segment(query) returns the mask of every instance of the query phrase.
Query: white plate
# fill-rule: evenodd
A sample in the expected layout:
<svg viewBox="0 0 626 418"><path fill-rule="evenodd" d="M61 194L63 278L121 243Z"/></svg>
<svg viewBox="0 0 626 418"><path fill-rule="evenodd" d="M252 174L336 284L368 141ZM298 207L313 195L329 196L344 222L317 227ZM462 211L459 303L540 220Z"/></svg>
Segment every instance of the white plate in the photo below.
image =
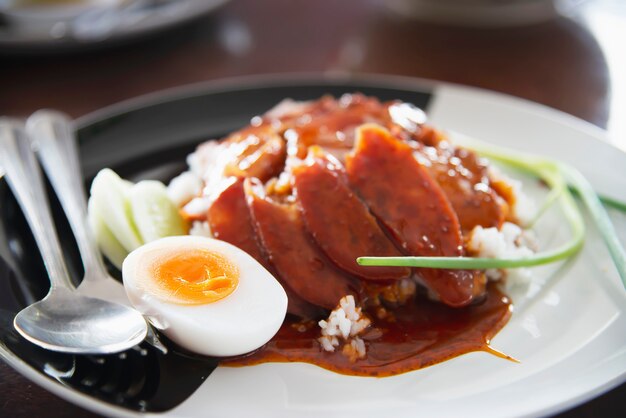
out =
<svg viewBox="0 0 626 418"><path fill-rule="evenodd" d="M191 397L165 415L169 417L278 416L318 417L370 417L463 416L467 417L540 416L551 414L583 402L625 381L626 371L626 294L608 254L595 229L589 224L585 247L577 257L564 265L538 268L531 286L514 288L511 293L516 306L512 319L492 341L493 346L519 359L519 365L482 352L468 354L428 368L388 378L370 378L342 376L308 364L269 364L240 368L218 368ZM445 84L432 84L406 79L365 79L366 85L390 84L416 90L423 86L434 91L427 112L434 126L513 148L562 159L580 169L600 192L626 202L626 154L607 144L604 132L582 121L542 106L494 93ZM8 362L26 376L59 395L86 408L108 415L133 416L137 414L93 399L50 381L17 359L4 357ZM555 209L543 218L538 231L541 244L546 245L567 238L567 231ZM532 195L539 196L545 191L533 180L525 178L525 185ZM611 213L626 241L626 215Z"/></svg>

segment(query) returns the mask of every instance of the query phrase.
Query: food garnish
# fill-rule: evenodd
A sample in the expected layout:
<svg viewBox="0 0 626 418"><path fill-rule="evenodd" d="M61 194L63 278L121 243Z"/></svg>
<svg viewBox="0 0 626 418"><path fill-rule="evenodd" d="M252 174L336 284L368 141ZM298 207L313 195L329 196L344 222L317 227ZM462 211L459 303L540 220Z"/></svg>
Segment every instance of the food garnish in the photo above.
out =
<svg viewBox="0 0 626 418"><path fill-rule="evenodd" d="M152 180L145 180L134 184L119 177L113 170L105 168L96 175L92 183L88 205L88 216L91 227L101 250L116 267L121 268L124 258L133 250L148 242L164 237L178 235L186 235L188 228L176 206L168 196L166 187L160 182Z"/></svg>

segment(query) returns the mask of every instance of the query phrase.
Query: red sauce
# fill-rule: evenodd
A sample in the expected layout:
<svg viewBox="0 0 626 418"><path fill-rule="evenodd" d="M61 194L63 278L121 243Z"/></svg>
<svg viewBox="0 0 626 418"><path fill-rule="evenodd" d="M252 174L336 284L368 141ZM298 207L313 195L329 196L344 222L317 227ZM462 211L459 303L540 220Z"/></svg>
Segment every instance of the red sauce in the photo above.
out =
<svg viewBox="0 0 626 418"><path fill-rule="evenodd" d="M221 363L227 366L243 366L271 362L304 362L313 364L338 373L350 375L384 377L403 373L429 366L469 352L484 351L506 358L512 359L492 349L489 345L490 340L509 320L512 306L510 300L493 285L488 285L486 298L482 303L462 308L452 308L439 303L421 299L392 311L394 320L378 319L373 312L365 312L373 320L370 329L363 337L367 350L366 358L351 362L349 358L341 353L341 346L334 352L322 351L317 340L320 335L320 329L314 321L304 325L296 319L288 317L272 340L260 349L246 357L228 360Z"/></svg>

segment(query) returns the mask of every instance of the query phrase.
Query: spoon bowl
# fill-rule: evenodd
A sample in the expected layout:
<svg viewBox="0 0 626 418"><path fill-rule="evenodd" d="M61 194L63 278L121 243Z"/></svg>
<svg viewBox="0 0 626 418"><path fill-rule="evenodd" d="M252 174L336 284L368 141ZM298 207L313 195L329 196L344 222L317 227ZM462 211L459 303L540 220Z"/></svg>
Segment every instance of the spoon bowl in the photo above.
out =
<svg viewBox="0 0 626 418"><path fill-rule="evenodd" d="M144 338L146 333L146 325L143 319L125 306L94 298L79 296L74 292L60 289L51 293L42 300L20 311L14 320L14 326L24 338L46 349L68 353L85 354L104 354L122 351L141 342Z"/></svg>

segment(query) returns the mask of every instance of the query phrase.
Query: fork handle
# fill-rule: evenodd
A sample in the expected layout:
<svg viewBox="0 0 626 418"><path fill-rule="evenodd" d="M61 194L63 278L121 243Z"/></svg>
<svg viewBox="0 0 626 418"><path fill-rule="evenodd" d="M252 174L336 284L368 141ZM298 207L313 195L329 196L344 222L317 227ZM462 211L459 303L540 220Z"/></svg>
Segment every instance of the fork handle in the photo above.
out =
<svg viewBox="0 0 626 418"><path fill-rule="evenodd" d="M0 165L4 168L8 183L14 193L31 229L38 246L51 283L51 292L60 287L72 291L73 286L65 264L51 215L39 166L24 128L24 124L20 120L9 118L0 118Z"/></svg>
<svg viewBox="0 0 626 418"><path fill-rule="evenodd" d="M26 129L38 150L38 155L63 207L79 247L85 270L85 276L84 281L93 281L106 278L108 274L104 265L91 230L87 225L87 209L78 154L72 121L62 113L50 110L39 110L28 119Z"/></svg>

